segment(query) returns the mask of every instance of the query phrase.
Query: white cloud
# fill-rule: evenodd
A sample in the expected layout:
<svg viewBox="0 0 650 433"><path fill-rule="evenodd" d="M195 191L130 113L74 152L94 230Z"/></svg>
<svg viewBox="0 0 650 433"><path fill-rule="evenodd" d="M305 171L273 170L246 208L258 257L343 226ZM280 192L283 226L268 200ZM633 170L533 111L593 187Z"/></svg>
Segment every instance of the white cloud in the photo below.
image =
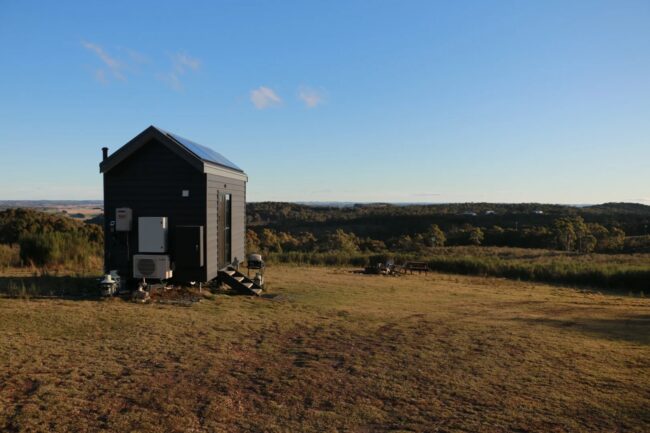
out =
<svg viewBox="0 0 650 433"><path fill-rule="evenodd" d="M146 55L132 49L123 47L117 47L116 51L121 54L121 60L109 54L106 49L99 45L91 42L82 41L82 46L96 55L102 64L102 67L94 69L94 76L97 81L103 84L109 83L111 77L125 82L127 74L140 74L142 66L146 67L150 60ZM177 91L183 91L182 77L190 73L198 71L201 67L202 63L200 59L191 56L185 52L177 52L170 55L171 65L171 71L164 73L165 72L156 73L150 70L150 73L160 80L166 83L173 89Z"/></svg>
<svg viewBox="0 0 650 433"><path fill-rule="evenodd" d="M259 88L250 91L250 99L257 109L263 109L268 108L282 104L282 99L270 88L264 86L260 86Z"/></svg>
<svg viewBox="0 0 650 433"><path fill-rule="evenodd" d="M180 73L184 73L186 69L197 71L201 65L201 61L198 59L190 56L185 53L175 53L172 57L174 64L174 70Z"/></svg>
<svg viewBox="0 0 650 433"><path fill-rule="evenodd" d="M105 84L109 81L108 80L106 76L105 70L101 68L100 68L95 71L95 77L97 81L103 84Z"/></svg>
<svg viewBox="0 0 650 433"><path fill-rule="evenodd" d="M299 91L298 97L303 101L308 108L313 108L320 104L324 101L324 97L322 92L312 88L306 87L302 87Z"/></svg>
<svg viewBox="0 0 650 433"><path fill-rule="evenodd" d="M177 91L183 91L183 86L181 79L188 71L195 72L199 70L202 62L198 59L190 56L186 53L179 52L172 55L171 58L173 67L171 72L164 74L158 74L159 79L165 82L173 89Z"/></svg>
<svg viewBox="0 0 650 433"><path fill-rule="evenodd" d="M160 73L156 75L158 79L164 82L168 85L174 90L179 92L183 90L183 86L178 74L174 72L168 73Z"/></svg>
<svg viewBox="0 0 650 433"><path fill-rule="evenodd" d="M116 79L124 81L126 78L123 72L124 66L120 61L111 56L100 46L96 44L84 41L82 43L83 47L94 53L111 73ZM101 72L97 71L95 77L102 82L106 82L107 78L104 70L100 68Z"/></svg>
<svg viewBox="0 0 650 433"><path fill-rule="evenodd" d="M125 50L129 57L132 63L137 64L145 64L149 62L149 59L143 54L137 51L127 48Z"/></svg>

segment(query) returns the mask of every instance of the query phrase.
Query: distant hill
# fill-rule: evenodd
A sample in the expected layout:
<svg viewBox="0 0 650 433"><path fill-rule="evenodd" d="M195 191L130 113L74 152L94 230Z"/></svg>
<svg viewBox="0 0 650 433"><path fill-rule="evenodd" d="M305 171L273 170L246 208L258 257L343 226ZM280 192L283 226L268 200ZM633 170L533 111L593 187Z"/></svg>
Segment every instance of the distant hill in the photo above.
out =
<svg viewBox="0 0 650 433"><path fill-rule="evenodd" d="M587 223L597 223L609 227L620 227L629 236L646 236L650 227L650 206L632 203L608 203L597 205L559 205L535 203L463 203L406 205L402 204L376 203L356 204L343 206L332 203L315 205L283 202L248 202L247 207L248 228L260 232L264 228L293 233L309 232L319 237L339 229L354 233L360 237L389 241L403 235L414 236L427 230L434 223L446 232L455 232L469 225L487 230L511 230L510 237L520 236L519 230L537 231L552 230L555 220L561 217L582 216Z"/></svg>
<svg viewBox="0 0 650 433"><path fill-rule="evenodd" d="M99 200L0 200L0 211L11 209L31 209L54 214L65 214L73 218L84 220L95 218L103 214L103 201Z"/></svg>
<svg viewBox="0 0 650 433"><path fill-rule="evenodd" d="M588 212L607 214L632 215L645 216L650 216L650 206L637 203L613 202L603 204L587 206L582 209Z"/></svg>
<svg viewBox="0 0 650 433"><path fill-rule="evenodd" d="M99 207L103 208L103 200L0 200L0 209L13 208L55 208L78 207Z"/></svg>

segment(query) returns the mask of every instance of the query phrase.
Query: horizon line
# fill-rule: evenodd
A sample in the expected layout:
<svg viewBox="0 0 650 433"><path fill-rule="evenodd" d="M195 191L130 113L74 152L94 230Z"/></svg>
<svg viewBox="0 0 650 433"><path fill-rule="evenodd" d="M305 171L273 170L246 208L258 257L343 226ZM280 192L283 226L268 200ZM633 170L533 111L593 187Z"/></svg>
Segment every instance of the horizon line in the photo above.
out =
<svg viewBox="0 0 650 433"><path fill-rule="evenodd" d="M528 202L524 201L520 202L486 201L458 201L436 202L398 201L347 201L323 200L247 200L246 203L281 203L302 204L306 205L313 204L359 204L363 205L376 204L405 205L441 205L464 204L482 204L505 205L530 204L564 206L579 206L579 207L600 205L613 203L622 204L637 204L645 206L650 206L642 201L609 201L597 203L541 202L532 201ZM45 202L49 203L64 202L79 202L104 203L104 199L0 199L0 203L11 202Z"/></svg>

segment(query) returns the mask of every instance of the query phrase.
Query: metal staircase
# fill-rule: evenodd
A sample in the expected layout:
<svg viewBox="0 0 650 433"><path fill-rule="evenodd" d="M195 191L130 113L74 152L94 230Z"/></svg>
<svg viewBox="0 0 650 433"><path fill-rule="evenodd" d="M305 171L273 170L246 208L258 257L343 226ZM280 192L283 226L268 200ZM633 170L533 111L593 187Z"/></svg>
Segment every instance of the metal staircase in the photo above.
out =
<svg viewBox="0 0 650 433"><path fill-rule="evenodd" d="M219 276L221 280L233 289L244 293L248 293L253 295L260 296L263 290L262 288L241 272L230 267L228 267L219 271Z"/></svg>

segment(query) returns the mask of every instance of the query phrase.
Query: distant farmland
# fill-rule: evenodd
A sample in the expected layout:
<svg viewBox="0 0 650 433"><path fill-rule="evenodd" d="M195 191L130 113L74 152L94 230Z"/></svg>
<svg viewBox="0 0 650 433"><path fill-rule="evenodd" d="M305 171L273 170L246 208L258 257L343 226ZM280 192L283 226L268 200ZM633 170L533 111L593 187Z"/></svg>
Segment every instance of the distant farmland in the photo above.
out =
<svg viewBox="0 0 650 433"><path fill-rule="evenodd" d="M0 210L14 208L29 208L50 213L64 213L74 218L85 220L96 217L103 214L103 201L99 200L7 200L0 200Z"/></svg>

